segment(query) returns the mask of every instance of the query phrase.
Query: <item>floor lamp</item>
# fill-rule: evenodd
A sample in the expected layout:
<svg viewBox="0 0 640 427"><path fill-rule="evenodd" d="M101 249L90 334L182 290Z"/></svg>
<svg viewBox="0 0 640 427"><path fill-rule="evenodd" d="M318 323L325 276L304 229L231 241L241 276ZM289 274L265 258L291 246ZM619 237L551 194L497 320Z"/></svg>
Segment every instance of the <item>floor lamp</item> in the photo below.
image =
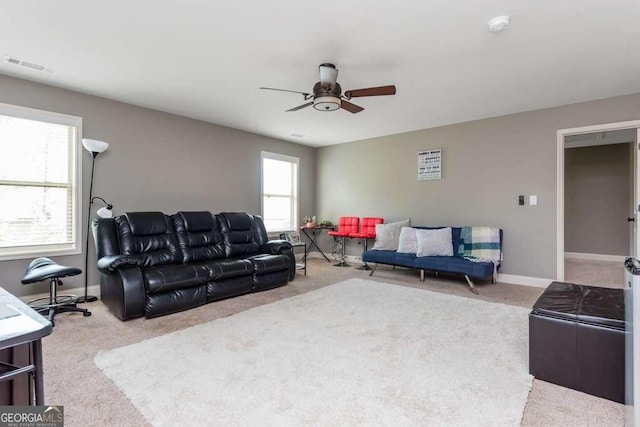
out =
<svg viewBox="0 0 640 427"><path fill-rule="evenodd" d="M87 225L85 247L85 289L84 296L79 297L78 303L92 302L97 300L97 297L88 295L88 259L89 235L91 220L91 208L95 199L98 199L105 203L106 206L98 210L97 214L100 216L110 217L112 216L111 212L112 206L99 197L93 197L93 185L95 161L99 154L103 152L108 148L109 144L105 142L97 140L84 138L82 141L83 147L91 154L92 158L91 174L89 198L89 203L87 213Z"/></svg>

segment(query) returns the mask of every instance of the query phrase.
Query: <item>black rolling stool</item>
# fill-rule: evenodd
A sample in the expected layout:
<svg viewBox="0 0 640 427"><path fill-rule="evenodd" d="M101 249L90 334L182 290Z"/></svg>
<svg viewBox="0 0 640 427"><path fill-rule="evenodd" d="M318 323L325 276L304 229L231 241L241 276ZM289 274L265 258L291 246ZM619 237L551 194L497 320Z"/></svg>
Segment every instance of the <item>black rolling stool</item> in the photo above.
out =
<svg viewBox="0 0 640 427"><path fill-rule="evenodd" d="M86 309L76 307L78 297L74 295L57 295L57 286L63 285L59 278L81 274L82 270L78 268L60 265L48 258L41 257L34 260L30 263L21 282L23 284L30 284L50 279L50 297L40 298L28 302L28 305L42 315L46 317L54 324L54 316L59 313L68 312L81 312L85 317L91 315L91 312Z"/></svg>

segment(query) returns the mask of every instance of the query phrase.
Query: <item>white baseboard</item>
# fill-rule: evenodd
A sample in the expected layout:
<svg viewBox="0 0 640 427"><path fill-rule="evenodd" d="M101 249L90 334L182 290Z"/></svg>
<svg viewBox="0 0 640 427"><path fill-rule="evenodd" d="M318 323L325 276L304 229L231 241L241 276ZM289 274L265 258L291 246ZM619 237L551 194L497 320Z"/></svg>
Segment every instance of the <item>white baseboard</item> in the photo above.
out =
<svg viewBox="0 0 640 427"><path fill-rule="evenodd" d="M554 281L553 279L540 278L536 277L525 276L508 274L499 273L497 280L500 283L514 284L519 285L537 287L546 288L550 283Z"/></svg>
<svg viewBox="0 0 640 427"><path fill-rule="evenodd" d="M84 296L84 286L79 288L59 289L58 291L60 295L65 295L70 294L80 296ZM22 296L18 298L24 302L25 302L39 298L49 297L49 291L37 294ZM88 288L88 295L100 297L100 285L89 285ZM48 289L48 284L46 285L47 289Z"/></svg>
<svg viewBox="0 0 640 427"><path fill-rule="evenodd" d="M600 254L584 253L568 252L564 252L565 259L585 260L598 261L624 262L626 256L612 255Z"/></svg>
<svg viewBox="0 0 640 427"><path fill-rule="evenodd" d="M345 255L345 258L347 262L362 262L362 256ZM319 252L315 251L308 253L308 258L311 259L324 259L324 257ZM339 257L335 258L336 259L333 258L331 253L325 252L326 256L332 261L330 262L337 262L339 261Z"/></svg>
<svg viewBox="0 0 640 427"><path fill-rule="evenodd" d="M499 273L497 281L501 283L512 284L527 286L546 288L554 280L550 279L534 277ZM349 261L355 263L361 262L362 258L358 256L352 256L348 255L344 257ZM323 259L322 255L318 252L309 252L309 258L318 259Z"/></svg>

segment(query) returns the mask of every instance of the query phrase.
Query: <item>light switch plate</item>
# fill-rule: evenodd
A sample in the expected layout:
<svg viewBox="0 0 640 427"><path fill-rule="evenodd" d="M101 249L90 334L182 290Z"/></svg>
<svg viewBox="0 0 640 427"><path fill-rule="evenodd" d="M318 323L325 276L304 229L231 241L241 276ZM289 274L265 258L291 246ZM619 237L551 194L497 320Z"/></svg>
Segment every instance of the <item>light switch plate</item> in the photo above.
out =
<svg viewBox="0 0 640 427"><path fill-rule="evenodd" d="M537 195L530 195L529 198L529 205L537 205L538 202Z"/></svg>

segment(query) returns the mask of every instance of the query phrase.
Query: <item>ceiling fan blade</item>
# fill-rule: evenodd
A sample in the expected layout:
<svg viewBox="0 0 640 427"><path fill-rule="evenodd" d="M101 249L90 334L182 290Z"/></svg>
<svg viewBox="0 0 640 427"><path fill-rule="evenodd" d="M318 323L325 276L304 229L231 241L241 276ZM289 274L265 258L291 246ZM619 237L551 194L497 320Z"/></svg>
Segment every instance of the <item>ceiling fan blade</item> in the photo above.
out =
<svg viewBox="0 0 640 427"><path fill-rule="evenodd" d="M313 101L307 103L290 109L285 111L286 112L298 111L299 110L307 107L313 105Z"/></svg>
<svg viewBox="0 0 640 427"><path fill-rule="evenodd" d="M392 95L396 95L396 89L395 85L390 85L386 86L368 88L353 90L347 90L344 94L347 98L360 97L371 96Z"/></svg>
<svg viewBox="0 0 640 427"><path fill-rule="evenodd" d="M358 113L364 110L364 108L356 105L348 101L343 99L342 101L341 99L341 108L346 110L352 113Z"/></svg>
<svg viewBox="0 0 640 427"><path fill-rule="evenodd" d="M310 96L310 94L305 92L290 90L274 88L266 87L261 87L258 89L269 90L280 91L285 92L296 93L304 95L305 97Z"/></svg>

